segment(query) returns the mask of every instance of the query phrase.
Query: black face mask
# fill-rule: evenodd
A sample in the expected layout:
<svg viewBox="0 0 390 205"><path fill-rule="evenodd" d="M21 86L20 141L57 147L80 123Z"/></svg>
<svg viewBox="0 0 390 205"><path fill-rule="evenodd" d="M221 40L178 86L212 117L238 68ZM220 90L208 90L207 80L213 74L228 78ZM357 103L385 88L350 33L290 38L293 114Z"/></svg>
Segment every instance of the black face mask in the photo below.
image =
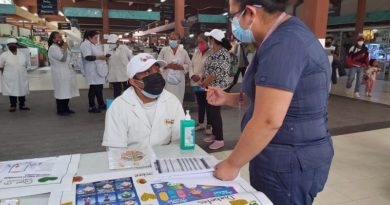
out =
<svg viewBox="0 0 390 205"><path fill-rule="evenodd" d="M65 42L61 40L61 42L60 40L57 44L61 47L62 47L64 43Z"/></svg>
<svg viewBox="0 0 390 205"><path fill-rule="evenodd" d="M325 45L327 47L329 47L333 44L330 42L326 42Z"/></svg>
<svg viewBox="0 0 390 205"><path fill-rule="evenodd" d="M17 46L15 45L9 45L8 48L11 52L15 52L17 50Z"/></svg>
<svg viewBox="0 0 390 205"><path fill-rule="evenodd" d="M160 73L155 73L147 76L142 79L143 85L144 83L144 87L142 90L145 97L151 98L153 99L158 97L162 92L164 88L166 83L163 77Z"/></svg>

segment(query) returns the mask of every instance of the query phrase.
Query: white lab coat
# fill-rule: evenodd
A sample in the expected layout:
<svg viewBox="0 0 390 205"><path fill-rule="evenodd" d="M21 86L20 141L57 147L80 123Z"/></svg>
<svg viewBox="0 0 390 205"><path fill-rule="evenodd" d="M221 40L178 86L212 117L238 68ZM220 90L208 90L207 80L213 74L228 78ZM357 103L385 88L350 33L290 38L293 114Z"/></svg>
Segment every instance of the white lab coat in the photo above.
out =
<svg viewBox="0 0 390 205"><path fill-rule="evenodd" d="M190 80L193 75L197 75L201 78L203 77L205 68L204 66L207 59L211 54L211 50L210 49L203 54L202 53L197 47L191 61L191 63L189 67L189 79L190 77ZM195 83L192 79L191 81L191 86L198 86L198 83Z"/></svg>
<svg viewBox="0 0 390 205"><path fill-rule="evenodd" d="M106 113L105 128L102 145L109 147L126 147L135 148L159 145L165 145L169 144L173 141L178 141L180 136L180 120L185 119L184 111L181 104L175 96L165 90L162 93L157 100L156 111L152 126L150 124L145 112L133 87L130 87L119 97L115 99L109 108Z"/></svg>
<svg viewBox="0 0 390 205"><path fill-rule="evenodd" d="M108 69L107 62L103 60L88 61L84 59L87 56L99 56L104 55L102 48L100 45L96 45L92 43L88 40L84 40L80 45L80 49L82 57L83 65L82 72L83 74L86 78L88 85L97 85L104 84L108 73Z"/></svg>
<svg viewBox="0 0 390 205"><path fill-rule="evenodd" d="M2 53L0 57L0 68L4 68L2 75L2 94L5 96L25 96L29 94L29 83L28 78L27 69L30 64L29 57L20 51L17 51L17 53L15 56L11 51L7 51Z"/></svg>
<svg viewBox="0 0 390 205"><path fill-rule="evenodd" d="M110 82L124 82L128 80L127 71L127 65L131 59L133 55L132 52L127 46L123 45L118 45L120 46L110 53L111 55L108 62L109 70L108 76L107 77L107 81Z"/></svg>
<svg viewBox="0 0 390 205"><path fill-rule="evenodd" d="M188 71L188 68L191 63L191 61L186 50L184 49L183 45L179 45L178 50L177 48L176 54L174 54L172 48L168 46L163 48L162 49L159 54L158 59L166 61L169 64L173 62L175 60L179 62L176 62L184 67L184 71L179 71L181 72L180 79L180 83L176 85L169 84L168 80L165 87L165 89L168 91L174 94L179 100L183 105L184 94L185 92L185 75ZM168 72L172 71L172 69L162 69L162 74L165 79L167 79Z"/></svg>
<svg viewBox="0 0 390 205"><path fill-rule="evenodd" d="M54 91L54 97L57 99L68 99L79 96L79 91L76 78L76 73L70 66L70 56L68 52L65 57L63 52L61 48L57 44L53 44L48 51L48 56L51 66L52 79L53 83Z"/></svg>

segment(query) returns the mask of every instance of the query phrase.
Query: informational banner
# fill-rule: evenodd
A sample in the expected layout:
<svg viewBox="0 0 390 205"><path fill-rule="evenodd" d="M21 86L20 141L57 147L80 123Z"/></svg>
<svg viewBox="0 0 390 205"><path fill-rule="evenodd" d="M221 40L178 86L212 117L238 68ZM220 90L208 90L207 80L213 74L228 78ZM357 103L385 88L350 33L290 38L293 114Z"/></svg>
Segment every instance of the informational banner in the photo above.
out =
<svg viewBox="0 0 390 205"><path fill-rule="evenodd" d="M58 14L57 1L58 0L37 0L37 5L38 15L56 15Z"/></svg>
<svg viewBox="0 0 390 205"><path fill-rule="evenodd" d="M160 20L162 21L169 20L167 21L172 22L174 19L174 7L171 5L164 5L164 4L160 6Z"/></svg>
<svg viewBox="0 0 390 205"><path fill-rule="evenodd" d="M39 36L43 37L47 36L45 28L39 27L34 27L33 30L33 36Z"/></svg>
<svg viewBox="0 0 390 205"><path fill-rule="evenodd" d="M58 23L58 29L61 30L71 30L71 24L69 23Z"/></svg>

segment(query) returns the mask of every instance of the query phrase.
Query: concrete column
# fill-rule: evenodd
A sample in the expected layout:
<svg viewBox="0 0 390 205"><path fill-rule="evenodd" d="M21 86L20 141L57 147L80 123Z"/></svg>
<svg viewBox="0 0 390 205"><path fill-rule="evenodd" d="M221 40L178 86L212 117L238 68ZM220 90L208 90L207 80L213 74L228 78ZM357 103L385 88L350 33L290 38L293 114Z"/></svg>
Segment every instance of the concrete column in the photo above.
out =
<svg viewBox="0 0 390 205"><path fill-rule="evenodd" d="M185 34L184 29L184 28L182 25L182 21L186 20L185 19L185 9L184 4L185 6L185 0L175 0L175 31L180 34L180 37L183 38Z"/></svg>
<svg viewBox="0 0 390 205"><path fill-rule="evenodd" d="M303 8L303 12L302 19L304 22L312 31L319 39L324 39L326 36L326 34L328 18L329 0L304 0Z"/></svg>
<svg viewBox="0 0 390 205"><path fill-rule="evenodd" d="M365 19L366 7L366 0L358 0L357 14L356 17L355 33L355 37L356 37L361 33L363 33L364 23Z"/></svg>
<svg viewBox="0 0 390 205"><path fill-rule="evenodd" d="M109 8L108 3L109 5L109 0L102 0L102 12L103 26L103 30L101 36L101 41L102 43L106 43L106 40L104 40L104 34L109 34L109 17L108 12Z"/></svg>

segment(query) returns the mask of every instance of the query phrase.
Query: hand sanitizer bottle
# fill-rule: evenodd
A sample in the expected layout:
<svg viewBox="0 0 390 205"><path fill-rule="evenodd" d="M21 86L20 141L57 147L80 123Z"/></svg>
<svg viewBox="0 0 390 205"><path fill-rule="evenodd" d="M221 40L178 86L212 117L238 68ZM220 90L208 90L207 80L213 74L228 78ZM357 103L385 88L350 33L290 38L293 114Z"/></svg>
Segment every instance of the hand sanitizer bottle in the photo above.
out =
<svg viewBox="0 0 390 205"><path fill-rule="evenodd" d="M195 121L191 119L191 117L189 113L189 110L186 110L186 113L185 120L181 120L180 128L181 130L180 146L181 150L193 150L195 147Z"/></svg>

